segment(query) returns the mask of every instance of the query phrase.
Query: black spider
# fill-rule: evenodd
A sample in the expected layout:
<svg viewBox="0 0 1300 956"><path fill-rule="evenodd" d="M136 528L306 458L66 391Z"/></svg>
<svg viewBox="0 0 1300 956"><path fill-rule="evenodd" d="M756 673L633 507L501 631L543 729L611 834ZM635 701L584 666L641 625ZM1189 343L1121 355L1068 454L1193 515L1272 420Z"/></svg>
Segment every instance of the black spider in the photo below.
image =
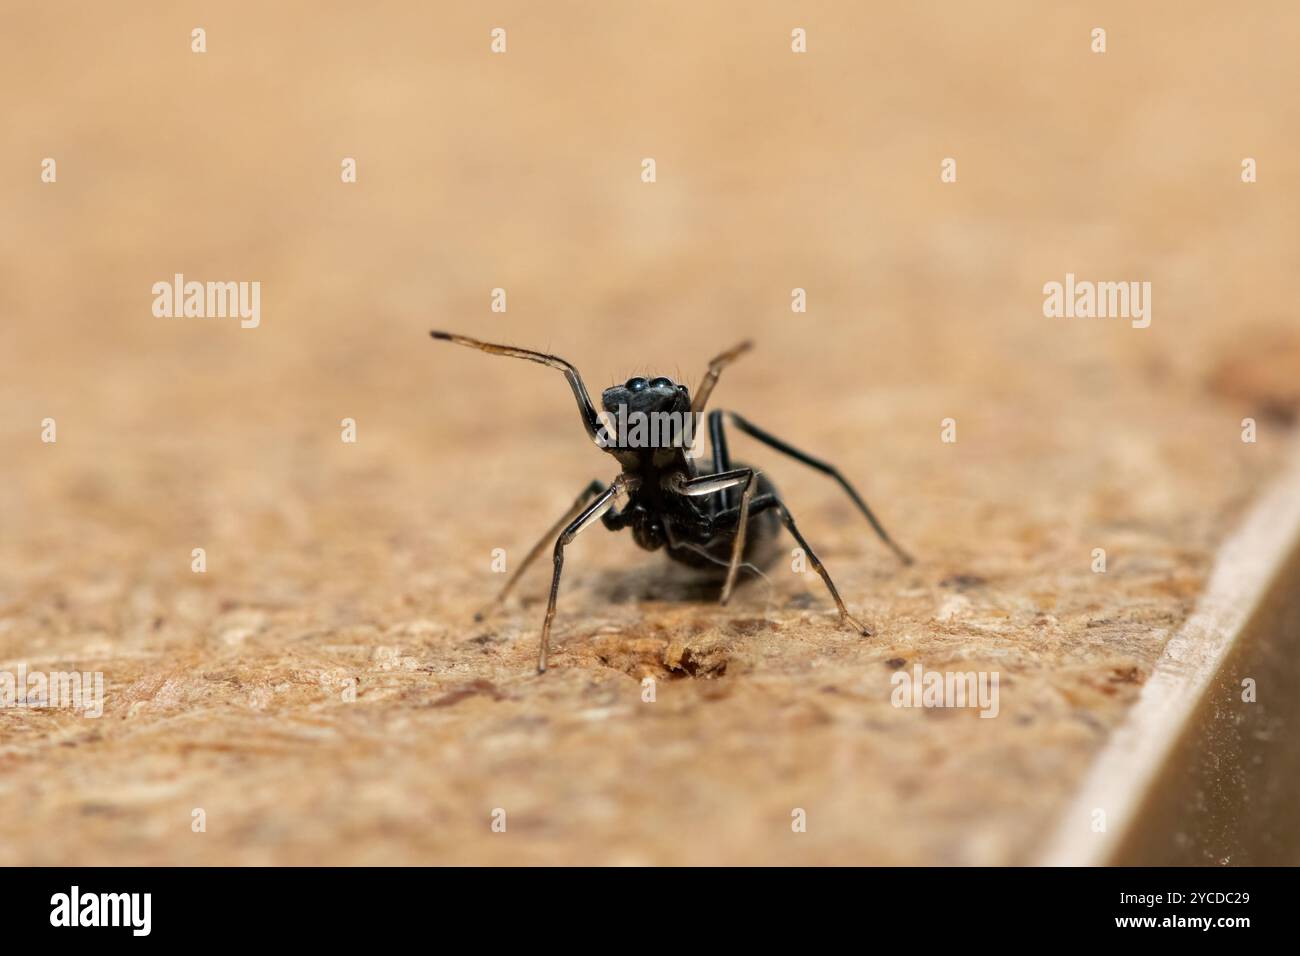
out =
<svg viewBox="0 0 1300 956"><path fill-rule="evenodd" d="M832 581L769 480L753 468L731 464L726 444L724 420L759 441L836 479L877 533L905 565L913 560L890 538L862 498L834 467L798 450L732 412L713 410L707 417L712 453L712 469L699 469L688 454L694 429L723 368L751 346L746 341L713 359L693 401L686 387L665 378L634 378L602 393L603 416L596 411L576 367L555 355L490 343L455 334L432 330L431 337L489 352L533 361L563 371L572 389L584 426L592 440L619 461L621 472L609 485L594 480L518 566L496 599L499 605L549 541L554 538L554 570L540 644L538 670L545 671L566 544L599 519L610 531L630 527L639 546L652 551L667 545L670 558L699 568L727 567L720 603L728 602L741 563L769 564L776 553L767 546L782 523L800 545L835 601L843 622L868 636L872 632L850 615ZM628 496L623 509L611 511L620 492Z"/></svg>

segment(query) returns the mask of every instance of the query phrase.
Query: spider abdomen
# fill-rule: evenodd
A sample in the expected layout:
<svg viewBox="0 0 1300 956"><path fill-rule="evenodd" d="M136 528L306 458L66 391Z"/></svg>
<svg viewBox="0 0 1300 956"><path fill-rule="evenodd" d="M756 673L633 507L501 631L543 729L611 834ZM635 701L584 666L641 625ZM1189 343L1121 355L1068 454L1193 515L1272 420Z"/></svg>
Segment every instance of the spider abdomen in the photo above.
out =
<svg viewBox="0 0 1300 956"><path fill-rule="evenodd" d="M729 499L730 507L713 516L710 526L712 533L706 537L689 539L689 545L679 545L669 549L668 556L677 562L700 569L717 571L720 576L725 575L731 556L735 533L735 521L727 522L728 515L733 515L739 503L739 492ZM780 516L774 508L750 513L742 561L761 569L769 567L779 553L776 543L781 529ZM754 498L777 493L775 486L761 471L755 475Z"/></svg>

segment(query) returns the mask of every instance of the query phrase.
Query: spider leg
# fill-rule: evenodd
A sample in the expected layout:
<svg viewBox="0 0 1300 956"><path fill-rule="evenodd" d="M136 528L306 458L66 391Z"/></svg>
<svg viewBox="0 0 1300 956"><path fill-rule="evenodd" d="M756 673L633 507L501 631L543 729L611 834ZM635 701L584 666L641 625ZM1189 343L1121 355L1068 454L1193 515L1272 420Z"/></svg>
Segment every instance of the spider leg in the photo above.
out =
<svg viewBox="0 0 1300 956"><path fill-rule="evenodd" d="M723 369L741 355L752 347L752 341L743 341L735 346L711 360L705 375L695 393L691 408L692 413L697 415L702 413Z"/></svg>
<svg viewBox="0 0 1300 956"><path fill-rule="evenodd" d="M547 609L542 631L539 652L538 673L546 671L550 631L555 612L564 557L564 549L575 537L605 514L614 505L616 496L622 491L635 488L636 479L621 474L606 488L564 529L555 542L553 556L554 568Z"/></svg>
<svg viewBox="0 0 1300 956"><path fill-rule="evenodd" d="M603 447L605 439L601 436L599 418L579 373L573 365L556 355L510 346L488 343L463 335L434 330L429 333L436 340L448 341L492 354L519 358L545 365L563 372L573 392L585 428L592 441Z"/></svg>
<svg viewBox="0 0 1300 956"><path fill-rule="evenodd" d="M593 480L577 498L570 507L535 544L507 581L493 601L486 607L477 612L474 619L479 622L490 612L500 607L523 574L532 564L540 554L548 542L552 541L579 512L591 498L601 492L605 487L602 482Z"/></svg>
<svg viewBox="0 0 1300 956"><path fill-rule="evenodd" d="M724 568L728 567L729 562L716 558L705 548L691 541L677 538L673 532L671 523L665 523L665 530L669 547L675 549L681 548L690 550L712 563ZM747 568L771 585L771 581L763 571L751 562L744 562L741 566Z"/></svg>
<svg viewBox="0 0 1300 956"><path fill-rule="evenodd" d="M734 412L727 411L722 413L740 430L766 445L833 478L849 496L880 538L894 553L904 565L913 564L913 558L892 540L866 503L852 486L834 466L797 449L773 435L754 425Z"/></svg>
<svg viewBox="0 0 1300 956"><path fill-rule="evenodd" d="M678 473L670 481L670 488L677 493L691 497L726 493L728 489L738 486L742 488L737 522L733 539L732 552L720 600L724 606L729 601L744 550L750 505L756 485L755 479L756 473L752 468L743 468L687 479Z"/></svg>
<svg viewBox="0 0 1300 956"><path fill-rule="evenodd" d="M730 526L731 522L745 520L772 508L778 509L781 521L801 548L827 588L837 607L843 623L858 631L864 636L871 636L871 631L849 613L837 589L821 561L799 530L788 508L776 494L768 493L754 498L746 512L743 505L719 516L719 521L725 524L721 531Z"/></svg>
<svg viewBox="0 0 1300 956"><path fill-rule="evenodd" d="M713 470L715 474L731 470L731 461L725 435L723 413L719 410L714 410L708 414L708 423L713 461ZM721 492L715 501L714 514L734 507L729 488Z"/></svg>

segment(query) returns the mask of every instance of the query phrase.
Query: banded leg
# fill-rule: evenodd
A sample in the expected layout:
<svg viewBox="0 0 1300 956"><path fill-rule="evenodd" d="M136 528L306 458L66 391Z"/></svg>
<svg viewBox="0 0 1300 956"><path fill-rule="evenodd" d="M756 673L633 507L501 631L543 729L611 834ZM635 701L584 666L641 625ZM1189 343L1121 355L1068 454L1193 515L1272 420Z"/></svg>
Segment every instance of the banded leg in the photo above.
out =
<svg viewBox="0 0 1300 956"><path fill-rule="evenodd" d="M849 496L883 542L889 547L903 564L911 565L914 559L892 540L866 503L852 486L834 466L797 449L773 435L754 425L734 412L727 411L723 413L740 430L766 445L833 478Z"/></svg>
<svg viewBox="0 0 1300 956"><path fill-rule="evenodd" d="M575 537L609 511L620 491L629 490L635 486L635 479L620 475L564 529L556 541L553 554L554 568L547 609L542 631L539 651L538 672L545 672L549 650L549 636L555 612L564 558L564 549Z"/></svg>
<svg viewBox="0 0 1300 956"><path fill-rule="evenodd" d="M490 612L500 607L523 574L538 557L548 542L552 541L581 510L593 496L601 492L605 488L602 482L593 480L577 498L570 507L535 544L507 581L492 603L476 613L475 620L480 621Z"/></svg>

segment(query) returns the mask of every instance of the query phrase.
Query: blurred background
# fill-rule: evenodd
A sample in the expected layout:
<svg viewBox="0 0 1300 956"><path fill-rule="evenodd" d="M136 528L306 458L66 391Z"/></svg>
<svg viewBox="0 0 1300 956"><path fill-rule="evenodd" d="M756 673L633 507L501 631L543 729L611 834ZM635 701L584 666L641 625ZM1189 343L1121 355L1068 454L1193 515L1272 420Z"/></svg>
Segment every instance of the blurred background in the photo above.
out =
<svg viewBox="0 0 1300 956"><path fill-rule="evenodd" d="M0 191L0 658L104 669L110 704L98 725L60 714L0 715L4 862L857 861L1007 862L1025 854L1193 601L1215 546L1273 467L1299 401L1300 331L1296 319L1300 11L1292 3L741 3L135 3L124 6L9 0L0 14ZM430 327L557 352L579 366L593 391L643 372L698 381L708 358L745 337L758 347L727 372L713 400L841 465L921 565L901 577L830 484L749 446L733 452L764 461L848 597L885 635L870 648L848 651L816 582L782 582L708 622L785 607L786 630L763 652L741 639L713 710L696 680L675 721L618 732L576 713L619 705L643 672L680 677L630 595L653 597L659 560L597 531L574 552L560 607L560 672L549 685L520 684L534 655L544 571L504 625L479 633L468 616L501 582L487 567L494 546L518 556L609 461L587 444L558 374L430 342ZM845 690L920 648L938 662L984 656L1040 692L1005 703L1013 718L946 729L809 701L827 685ZM1152 322L1044 318L1042 286L1066 276L1152 283ZM260 281L262 322L153 316L151 286L178 273L197 281ZM751 838L803 793L821 794L833 826L792 847ZM473 828L506 789L532 826L508 851ZM320 687L359 671L368 716L322 708ZM189 845L189 807L227 805L223 837ZM1103 544L1131 556L1124 576L1097 581L1086 556ZM668 602L665 644L700 631L688 605ZM853 655L812 679L803 663L829 647ZM961 576L993 587L952 607ZM1261 443L1240 443L1244 415L1259 416ZM571 831L551 813L561 803L588 822ZM625 790L641 773L663 784L655 793ZM209 573L191 574L191 548L206 548ZM1244 157L1258 160L1258 183L1240 181ZM56 419L58 443L40 442L42 419ZM356 158L357 183L339 181L343 158ZM357 421L357 443L340 442L341 419ZM807 54L790 51L793 28L807 30ZM506 29L507 53L491 53L492 28ZM938 440L946 417L957 420L957 444ZM506 289L508 312L490 311L492 289ZM41 182L43 158L57 160L57 183ZM1092 28L1107 30L1107 52L1092 53ZM793 288L806 289L807 313L791 312ZM944 158L957 160L957 182L940 182ZM206 30L206 53L190 52L193 28Z"/></svg>

